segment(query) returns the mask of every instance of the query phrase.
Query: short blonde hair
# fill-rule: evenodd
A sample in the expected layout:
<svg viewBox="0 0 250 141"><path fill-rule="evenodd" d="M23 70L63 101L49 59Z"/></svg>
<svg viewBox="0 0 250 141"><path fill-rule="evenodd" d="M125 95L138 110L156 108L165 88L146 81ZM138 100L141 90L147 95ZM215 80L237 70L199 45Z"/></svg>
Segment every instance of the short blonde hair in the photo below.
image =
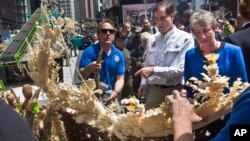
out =
<svg viewBox="0 0 250 141"><path fill-rule="evenodd" d="M190 20L190 25L193 30L194 26L198 24L198 25L203 26L210 26L215 30L217 27L217 22L213 14L212 13L205 10L199 10L195 12L191 15Z"/></svg>

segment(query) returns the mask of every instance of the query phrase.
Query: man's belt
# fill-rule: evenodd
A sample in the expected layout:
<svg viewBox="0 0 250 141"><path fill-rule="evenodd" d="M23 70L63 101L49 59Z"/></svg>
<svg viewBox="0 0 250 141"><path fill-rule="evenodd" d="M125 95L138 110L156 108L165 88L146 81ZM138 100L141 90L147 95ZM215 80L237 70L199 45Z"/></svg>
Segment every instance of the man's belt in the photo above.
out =
<svg viewBox="0 0 250 141"><path fill-rule="evenodd" d="M164 85L153 84L153 86L164 89L169 88L178 87L176 86L181 86L181 84L173 85L168 85L170 86Z"/></svg>

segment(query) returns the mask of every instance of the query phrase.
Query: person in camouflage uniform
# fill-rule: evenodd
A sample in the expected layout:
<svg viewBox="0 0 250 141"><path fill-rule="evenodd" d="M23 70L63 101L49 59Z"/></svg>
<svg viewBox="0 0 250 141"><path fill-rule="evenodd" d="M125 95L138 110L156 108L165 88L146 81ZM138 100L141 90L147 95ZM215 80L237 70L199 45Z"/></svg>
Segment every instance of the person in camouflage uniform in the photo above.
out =
<svg viewBox="0 0 250 141"><path fill-rule="evenodd" d="M125 48L125 41L126 37L124 33L121 31L117 31L115 35L115 44L118 49L123 52L125 59L125 75L124 86L122 92L120 96L120 99L123 99L129 97L131 94L132 96L133 91L133 87L132 83L133 85L132 74L132 63L130 54L129 50Z"/></svg>

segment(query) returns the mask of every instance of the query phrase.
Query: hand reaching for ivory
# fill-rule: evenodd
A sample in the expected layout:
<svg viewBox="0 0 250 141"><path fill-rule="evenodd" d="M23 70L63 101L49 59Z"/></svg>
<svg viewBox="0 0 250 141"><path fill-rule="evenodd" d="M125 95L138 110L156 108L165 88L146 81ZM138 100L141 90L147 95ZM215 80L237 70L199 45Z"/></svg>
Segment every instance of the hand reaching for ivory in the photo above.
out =
<svg viewBox="0 0 250 141"><path fill-rule="evenodd" d="M192 123L194 122L198 122L202 120L202 118L197 115L194 111L194 105L190 103L190 102L186 97L182 96L181 92L185 92L184 91L178 92L180 91L174 90L173 93L173 95L166 96L166 100L169 101L173 117L172 118L173 122L188 122Z"/></svg>

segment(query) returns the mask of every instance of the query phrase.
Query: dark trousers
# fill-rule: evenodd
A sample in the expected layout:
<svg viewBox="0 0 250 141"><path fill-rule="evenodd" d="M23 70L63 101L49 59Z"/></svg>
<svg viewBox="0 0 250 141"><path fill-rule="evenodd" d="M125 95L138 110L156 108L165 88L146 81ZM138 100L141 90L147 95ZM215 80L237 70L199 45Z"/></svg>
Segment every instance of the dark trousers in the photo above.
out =
<svg viewBox="0 0 250 141"><path fill-rule="evenodd" d="M128 98L130 98L128 97L133 95L133 81L132 76L128 76L130 77L125 77L125 80L123 90L122 90L120 99Z"/></svg>

